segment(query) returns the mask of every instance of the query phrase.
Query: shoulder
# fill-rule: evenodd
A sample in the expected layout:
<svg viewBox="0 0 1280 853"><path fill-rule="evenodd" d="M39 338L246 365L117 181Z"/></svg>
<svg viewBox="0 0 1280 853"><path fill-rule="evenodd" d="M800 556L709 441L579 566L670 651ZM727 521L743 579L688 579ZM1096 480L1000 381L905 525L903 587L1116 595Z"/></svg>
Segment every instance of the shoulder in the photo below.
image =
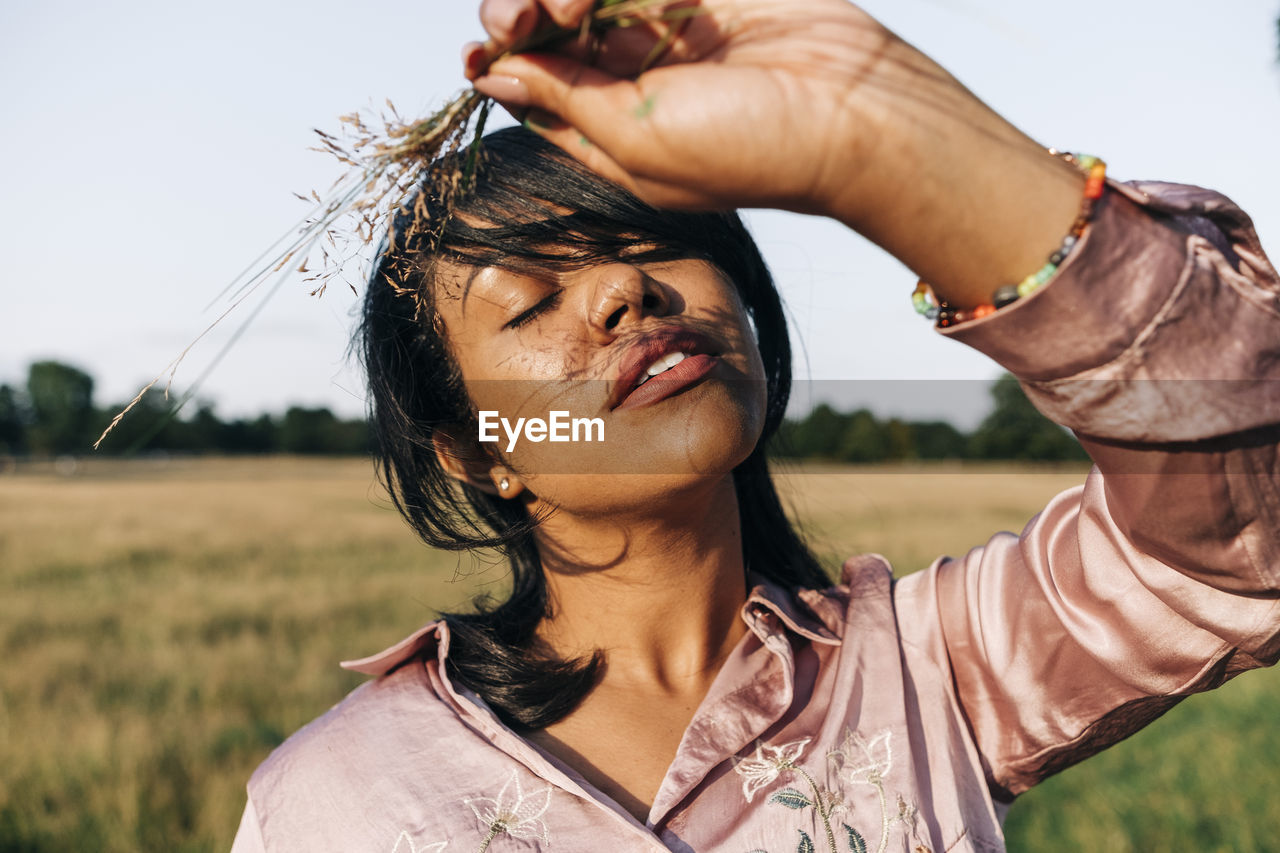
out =
<svg viewBox="0 0 1280 853"><path fill-rule="evenodd" d="M339 849L364 849L369 838L394 838L406 816L417 812L441 796L443 781L465 768L476 733L462 721L456 702L442 686L435 650L428 648L389 671L357 687L340 702L287 739L257 768L248 785L249 798L269 849L292 849L308 845Z"/></svg>
<svg viewBox="0 0 1280 853"><path fill-rule="evenodd" d="M417 741L423 741L424 732L407 733L404 723L407 718L438 724L426 726L426 734L441 731L440 722L453 715L431 687L424 661L414 661L359 686L333 707L292 735L272 753L253 775L249 787L259 801L300 779L306 778L308 788L314 789L315 785L350 784L366 768L381 764L410 736Z"/></svg>

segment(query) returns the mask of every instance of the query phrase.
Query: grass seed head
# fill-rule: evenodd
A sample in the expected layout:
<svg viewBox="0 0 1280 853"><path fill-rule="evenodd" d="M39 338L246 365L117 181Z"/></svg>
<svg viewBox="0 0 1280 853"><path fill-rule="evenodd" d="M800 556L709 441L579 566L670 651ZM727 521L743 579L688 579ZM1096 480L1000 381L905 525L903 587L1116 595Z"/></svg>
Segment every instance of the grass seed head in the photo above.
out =
<svg viewBox="0 0 1280 853"><path fill-rule="evenodd" d="M282 277L304 275L312 295L323 295L331 281L342 276L353 260L367 258L369 249L391 231L392 223L403 223L404 234L393 235L397 240L428 240L428 249L438 240L458 200L470 189L483 165L482 136L492 100L470 88L426 118L406 122L388 98L385 112L372 119L356 111L340 116L338 134L315 129L318 144L311 149L334 157L347 168L324 195L312 190L309 196L294 195L315 205L312 211L224 288L211 305L227 299L230 304L194 340L113 419L95 444L95 448L154 385L167 376L166 395L181 362L196 344L271 279L264 300L276 291ZM591 39L612 28L661 22L677 25L700 8L697 4L664 0L598 0L580 27L565 29L551 23L512 47L505 55L535 50L569 38ZM199 387L198 381L169 413L172 418ZM230 339L233 344L257 311L244 320ZM358 292L354 282L346 281L352 292ZM428 210L427 198L436 201Z"/></svg>

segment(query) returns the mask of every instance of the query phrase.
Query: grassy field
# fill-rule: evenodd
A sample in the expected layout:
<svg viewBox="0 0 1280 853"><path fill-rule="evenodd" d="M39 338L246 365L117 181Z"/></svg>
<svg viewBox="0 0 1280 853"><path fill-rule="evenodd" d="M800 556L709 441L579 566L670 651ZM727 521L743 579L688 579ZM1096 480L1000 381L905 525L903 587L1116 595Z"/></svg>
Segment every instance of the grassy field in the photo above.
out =
<svg viewBox="0 0 1280 853"><path fill-rule="evenodd" d="M284 736L332 704L359 681L334 662L376 651L431 618L437 608L457 607L486 585L501 590L503 569L418 546L384 499L365 461L266 459L83 464L73 477L38 468L0 475L0 851L227 850L243 805L243 785L253 768ZM1014 805L1007 827L1011 849L1033 851L1263 851L1280 849L1280 672L1247 675L1214 694L1190 699L1139 736L1041 786ZM1082 471L934 468L804 469L788 474L784 487L818 548L833 564L854 551L879 550L904 572L922 567L939 553L959 554L995 529L1016 529L1055 492L1082 479Z"/></svg>

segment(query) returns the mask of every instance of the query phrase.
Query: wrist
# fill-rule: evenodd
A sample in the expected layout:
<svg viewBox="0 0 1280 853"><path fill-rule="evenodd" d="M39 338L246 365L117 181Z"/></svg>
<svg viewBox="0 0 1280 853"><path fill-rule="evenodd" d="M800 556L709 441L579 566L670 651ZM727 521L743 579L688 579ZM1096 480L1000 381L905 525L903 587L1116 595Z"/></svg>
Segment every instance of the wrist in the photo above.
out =
<svg viewBox="0 0 1280 853"><path fill-rule="evenodd" d="M1083 195L1075 221L1059 246L1035 272L1029 274L1016 283L1007 283L994 288L989 299L968 309L950 304L939 298L927 282L921 278L912 296L912 301L917 312L929 319L936 320L937 328L946 328L957 324L987 316L1035 292L1055 276L1060 266L1066 262L1083 238L1105 189L1106 165L1101 159L1090 155L1075 155L1055 151L1054 153L1080 170L1086 179Z"/></svg>
<svg viewBox="0 0 1280 853"><path fill-rule="evenodd" d="M854 156L869 158L844 172L852 179L838 181L826 212L883 247L931 284L940 298L960 308L989 302L993 288L1006 281L1018 281L1041 266L1069 230L1078 212L1084 179L1077 169L1057 158L999 116L932 61L902 41L894 41L857 93L857 135L864 141L847 145Z"/></svg>

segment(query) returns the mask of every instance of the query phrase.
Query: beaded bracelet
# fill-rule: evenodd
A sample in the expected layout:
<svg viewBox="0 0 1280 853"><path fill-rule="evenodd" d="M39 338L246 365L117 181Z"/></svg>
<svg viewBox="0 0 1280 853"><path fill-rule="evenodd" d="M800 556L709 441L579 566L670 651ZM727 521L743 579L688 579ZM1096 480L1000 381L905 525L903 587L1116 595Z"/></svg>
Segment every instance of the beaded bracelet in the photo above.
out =
<svg viewBox="0 0 1280 853"><path fill-rule="evenodd" d="M990 303L981 304L967 310L958 310L936 297L930 285L920 279L912 295L912 301L916 311L927 319L936 320L937 328L944 328L963 322L987 316L1033 292L1049 280L1078 243L1093 216L1097 200L1102 196L1105 188L1106 164L1100 159L1090 155L1075 155L1050 149L1050 153L1061 157L1085 173L1086 182L1080 209L1074 222L1059 248L1051 254L1044 266L1015 285L1004 285L994 290Z"/></svg>

